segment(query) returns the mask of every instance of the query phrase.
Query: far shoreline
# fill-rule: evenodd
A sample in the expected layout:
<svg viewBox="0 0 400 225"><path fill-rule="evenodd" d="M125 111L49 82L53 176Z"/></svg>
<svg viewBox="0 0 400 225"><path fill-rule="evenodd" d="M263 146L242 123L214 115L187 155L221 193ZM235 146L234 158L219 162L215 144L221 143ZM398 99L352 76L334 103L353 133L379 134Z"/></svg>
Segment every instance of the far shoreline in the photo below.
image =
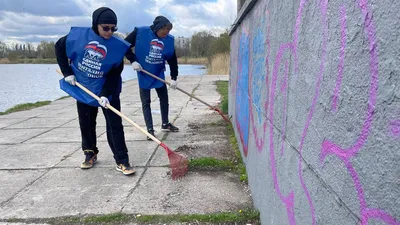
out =
<svg viewBox="0 0 400 225"><path fill-rule="evenodd" d="M0 58L0 64L57 64L57 62L56 58L23 58L17 59L12 61L7 58ZM179 58L178 59L178 64L186 64L205 65L205 67L208 63L208 61L206 57L199 58L185 57L181 57ZM125 64L130 64L130 63L127 59L123 59Z"/></svg>

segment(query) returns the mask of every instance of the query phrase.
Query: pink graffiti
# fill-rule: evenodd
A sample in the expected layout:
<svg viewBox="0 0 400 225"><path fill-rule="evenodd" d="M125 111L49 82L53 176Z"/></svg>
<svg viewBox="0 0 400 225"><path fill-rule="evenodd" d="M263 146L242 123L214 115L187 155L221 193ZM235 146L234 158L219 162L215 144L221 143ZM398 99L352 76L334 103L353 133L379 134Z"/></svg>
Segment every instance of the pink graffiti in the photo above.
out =
<svg viewBox="0 0 400 225"><path fill-rule="evenodd" d="M277 83L277 77L279 69L283 54L287 50L293 51L293 43L288 43L280 46L278 53L275 60L272 76L271 83L270 106L269 115L271 119L270 122L270 152L270 158L272 175L274 183L274 188L276 192L281 200L285 205L287 210L289 222L292 225L296 224L295 220L294 207L294 194L292 190L288 196L284 196L281 191L278 180L277 173L277 169L275 157L274 146L274 127L273 123L274 113L274 101ZM282 146L284 142L282 139Z"/></svg>
<svg viewBox="0 0 400 225"><path fill-rule="evenodd" d="M300 180L302 187L305 193L310 207L312 219L312 224L314 225L316 224L315 217L315 210L311 198L310 194L305 184L303 177L302 163L303 161L302 152L305 140L309 126L311 122L317 101L320 92L323 75L325 67L326 53L327 44L328 30L327 12L328 0L321 0L320 3L321 17L322 21L323 39L321 57L321 62L319 72L317 79L316 88L309 113L307 118L305 127L303 131L299 148L299 155L300 153L299 162L299 166L298 168Z"/></svg>
<svg viewBox="0 0 400 225"><path fill-rule="evenodd" d="M338 76L335 89L334 91L332 105L332 111L336 112L337 110L337 104L341 85L343 76L344 62L345 55L346 39L346 10L344 6L341 6L340 14L341 28L341 44L340 55L340 59L338 67Z"/></svg>
<svg viewBox="0 0 400 225"><path fill-rule="evenodd" d="M373 117L373 111L374 111L377 99L378 79L378 56L376 38L375 33L376 35L375 27L372 20L372 15L368 9L367 4L367 0L359 0L359 6L364 17L364 22L366 30L366 35L369 42L370 62L370 72L371 76L369 96L368 107L365 119L361 133L355 144L349 148L345 149L336 144L331 141L327 140L322 143L322 149L320 157L321 161L325 160L326 156L331 155L335 155L343 161L353 180L360 204L361 225L368 224L368 221L372 218L384 221L388 224L398 225L400 224L394 217L379 209L372 209L367 207L363 188L359 179L359 177L351 162L351 158L355 156L361 149L364 145L369 135L370 130Z"/></svg>
<svg viewBox="0 0 400 225"><path fill-rule="evenodd" d="M290 50L294 56L295 62L295 72L298 67L298 61L297 52L299 28L301 23L302 14L307 0L301 0L297 15L293 42L281 45L275 60L272 77L271 85L270 108L269 114L270 116L270 157L272 174L274 182L274 186L277 193L281 200L286 206L288 214L289 224L296 224L293 206L294 208L294 199L295 197L293 191L289 193L291 197L284 197L281 192L280 188L278 184L274 148L274 133L273 129L274 107L274 102L277 83L277 77L283 53L287 50ZM303 161L302 152L305 140L319 94L321 87L322 80L325 67L327 40L328 31L327 33L327 0L321 0L320 5L322 24L323 33L322 35L323 43L321 55L321 62L316 85L316 89L303 131L299 148L299 163L298 170L300 182L309 204L312 222L313 225L316 225L315 213L315 209L309 192L306 186L303 178L302 161ZM284 139L282 137L282 145L281 154L283 154ZM287 91L284 94L284 101L286 106L286 99ZM286 83L287 75L285 74L284 83ZM286 107L284 107L284 116L286 113ZM284 72L287 73L287 65ZM287 85L283 85L284 88Z"/></svg>
<svg viewBox="0 0 400 225"><path fill-rule="evenodd" d="M284 76L281 87L281 92L283 92L284 101L283 105L284 109L283 108L282 125L282 140L285 140L286 136L286 123L287 105L287 85L288 81L289 65L287 59L285 62L285 71ZM282 141L281 150L281 156L283 156L284 152L284 141Z"/></svg>
<svg viewBox="0 0 400 225"><path fill-rule="evenodd" d="M393 120L395 121L391 121L389 125L389 132L392 137L399 138L400 136L400 120Z"/></svg>

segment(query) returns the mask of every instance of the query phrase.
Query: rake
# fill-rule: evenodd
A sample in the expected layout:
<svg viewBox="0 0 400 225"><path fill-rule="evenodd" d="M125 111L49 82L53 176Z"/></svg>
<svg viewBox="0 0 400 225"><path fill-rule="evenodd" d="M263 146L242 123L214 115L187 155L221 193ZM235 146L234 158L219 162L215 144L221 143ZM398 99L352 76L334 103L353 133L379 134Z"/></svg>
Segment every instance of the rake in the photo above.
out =
<svg viewBox="0 0 400 225"><path fill-rule="evenodd" d="M183 90L178 87L176 87L176 89L197 100L209 107L211 109L219 113L223 118L226 122L230 122L230 121L218 108L214 107L200 99L193 95ZM153 74L143 69L141 69L141 71L154 78L166 84L171 85L169 82L156 76Z"/></svg>
<svg viewBox="0 0 400 225"><path fill-rule="evenodd" d="M178 154L170 149L169 147L142 128L119 111L107 103L106 107L124 119L136 128L163 148L164 148L167 154L170 163L171 171L171 175L172 179L177 179L182 177L186 174L188 170L188 166L189 162L187 158ZM77 86L85 92L94 98L99 101L100 99L99 97L82 85L80 83L76 82L76 86ZM63 74L61 72L58 68L56 71L61 75Z"/></svg>

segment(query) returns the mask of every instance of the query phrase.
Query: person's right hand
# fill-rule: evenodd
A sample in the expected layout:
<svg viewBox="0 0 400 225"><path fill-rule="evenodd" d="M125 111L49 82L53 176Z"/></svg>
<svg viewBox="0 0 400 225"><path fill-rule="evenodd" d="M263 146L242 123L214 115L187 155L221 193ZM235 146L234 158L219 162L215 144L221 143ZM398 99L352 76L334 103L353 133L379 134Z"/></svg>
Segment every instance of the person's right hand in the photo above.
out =
<svg viewBox="0 0 400 225"><path fill-rule="evenodd" d="M74 75L70 75L66 77L65 76L64 80L71 85L75 86L76 84L76 77Z"/></svg>
<svg viewBox="0 0 400 225"><path fill-rule="evenodd" d="M132 63L132 68L136 71L141 71L142 70L142 66L137 62L136 61Z"/></svg>

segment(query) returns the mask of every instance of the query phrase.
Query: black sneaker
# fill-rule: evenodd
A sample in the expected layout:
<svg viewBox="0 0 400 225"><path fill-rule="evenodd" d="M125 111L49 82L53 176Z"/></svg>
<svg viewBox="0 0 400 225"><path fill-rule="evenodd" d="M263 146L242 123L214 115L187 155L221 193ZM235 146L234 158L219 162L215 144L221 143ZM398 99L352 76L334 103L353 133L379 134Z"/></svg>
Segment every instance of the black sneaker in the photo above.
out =
<svg viewBox="0 0 400 225"><path fill-rule="evenodd" d="M169 132L178 132L179 130L180 129L176 127L170 123L166 124L163 124L162 127L162 131Z"/></svg>
<svg viewBox="0 0 400 225"><path fill-rule="evenodd" d="M121 172L125 175L131 175L135 173L135 170L128 164L119 164L118 166L117 164L116 170Z"/></svg>
<svg viewBox="0 0 400 225"><path fill-rule="evenodd" d="M81 169L88 169L93 167L93 166L97 161L97 152L96 154L94 150L84 150L85 156L85 161L80 165Z"/></svg>
<svg viewBox="0 0 400 225"><path fill-rule="evenodd" d="M155 137L154 130L148 130L149 135L150 134L154 137ZM147 136L147 140L151 141L152 139L151 138Z"/></svg>

